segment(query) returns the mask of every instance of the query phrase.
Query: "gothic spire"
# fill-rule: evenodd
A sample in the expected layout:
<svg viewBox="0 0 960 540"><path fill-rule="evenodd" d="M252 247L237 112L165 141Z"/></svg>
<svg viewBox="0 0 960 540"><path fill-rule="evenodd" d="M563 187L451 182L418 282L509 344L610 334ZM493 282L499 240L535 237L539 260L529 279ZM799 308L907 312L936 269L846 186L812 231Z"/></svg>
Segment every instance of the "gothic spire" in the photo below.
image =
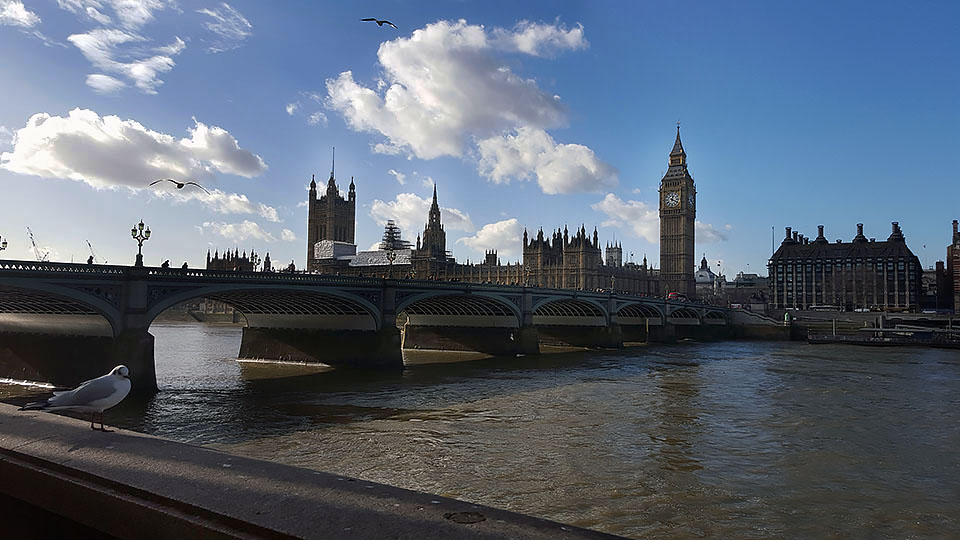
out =
<svg viewBox="0 0 960 540"><path fill-rule="evenodd" d="M675 143L670 153L669 165L671 166L685 165L685 161L686 155L682 145L680 134L680 125L678 121L677 126L677 134Z"/></svg>

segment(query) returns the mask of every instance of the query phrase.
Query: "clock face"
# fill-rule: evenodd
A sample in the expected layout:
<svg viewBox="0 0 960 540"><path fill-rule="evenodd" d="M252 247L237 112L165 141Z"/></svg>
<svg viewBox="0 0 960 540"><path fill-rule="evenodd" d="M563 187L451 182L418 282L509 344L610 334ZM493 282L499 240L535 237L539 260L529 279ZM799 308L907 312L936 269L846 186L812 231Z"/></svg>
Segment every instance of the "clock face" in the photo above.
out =
<svg viewBox="0 0 960 540"><path fill-rule="evenodd" d="M679 192L672 191L674 192L669 192L664 196L664 201L667 207L677 207L680 202L680 196Z"/></svg>
<svg viewBox="0 0 960 540"><path fill-rule="evenodd" d="M692 193L688 195L688 205L692 208L694 207L695 201L695 197Z"/></svg>

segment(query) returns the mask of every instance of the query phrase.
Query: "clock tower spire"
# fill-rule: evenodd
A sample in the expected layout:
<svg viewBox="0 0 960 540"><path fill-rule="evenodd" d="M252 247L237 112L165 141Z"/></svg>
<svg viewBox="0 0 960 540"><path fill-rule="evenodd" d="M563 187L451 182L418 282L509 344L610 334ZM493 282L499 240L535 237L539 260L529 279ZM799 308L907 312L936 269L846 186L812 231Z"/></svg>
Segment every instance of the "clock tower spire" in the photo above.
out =
<svg viewBox="0 0 960 540"><path fill-rule="evenodd" d="M687 168L686 155L680 136L680 127L678 122L675 143L669 155L669 168L661 180L659 192L660 196L659 210L660 222L660 287L663 294L674 292L683 294L691 298L695 297L694 260L696 201L696 191L694 181Z"/></svg>

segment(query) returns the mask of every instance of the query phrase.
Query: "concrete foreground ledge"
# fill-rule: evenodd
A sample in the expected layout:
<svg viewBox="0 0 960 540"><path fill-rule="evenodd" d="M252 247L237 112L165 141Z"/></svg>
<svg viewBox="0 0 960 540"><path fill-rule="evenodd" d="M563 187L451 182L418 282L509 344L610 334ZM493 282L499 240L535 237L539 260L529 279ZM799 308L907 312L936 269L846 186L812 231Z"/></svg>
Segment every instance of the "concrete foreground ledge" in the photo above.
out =
<svg viewBox="0 0 960 540"><path fill-rule="evenodd" d="M222 452L119 429L109 434L90 430L88 422L37 411L18 412L15 406L0 403L0 495L18 500L104 534L120 538L152 539L173 538L271 538L442 539L468 538L553 539L617 538L606 534L497 509L342 476L226 454Z"/></svg>

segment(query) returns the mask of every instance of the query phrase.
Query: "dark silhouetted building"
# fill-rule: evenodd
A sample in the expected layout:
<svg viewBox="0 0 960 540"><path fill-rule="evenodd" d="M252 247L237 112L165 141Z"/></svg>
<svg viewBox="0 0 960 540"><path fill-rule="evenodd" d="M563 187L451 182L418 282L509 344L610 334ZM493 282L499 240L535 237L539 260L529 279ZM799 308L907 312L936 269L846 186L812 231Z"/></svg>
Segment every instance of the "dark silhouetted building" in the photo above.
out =
<svg viewBox="0 0 960 540"><path fill-rule="evenodd" d="M953 231L951 244L947 248L947 276L950 282L946 289L952 291L952 301L954 313L960 314L960 231L958 231L958 220L953 220L952 225Z"/></svg>
<svg viewBox="0 0 960 540"><path fill-rule="evenodd" d="M308 199L307 268L312 268L315 256L314 252L315 246L318 241L338 242L348 244L355 244L356 195L354 182L352 177L346 200L340 194L335 179L333 170L331 170L325 193L317 199L317 185L314 178L311 180Z"/></svg>
<svg viewBox="0 0 960 540"><path fill-rule="evenodd" d="M675 144L669 156L669 168L661 180L659 209L660 223L660 289L662 293L678 292L692 298L696 295L694 254L695 242L696 191L694 181L687 167L686 155L681 142L678 123Z"/></svg>
<svg viewBox="0 0 960 540"><path fill-rule="evenodd" d="M768 263L769 278L771 282L771 307L805 309L815 306L836 306L847 309L873 309L915 311L919 308L922 271L919 259L910 251L898 223L892 222L892 231L887 240L878 242L863 235L863 224L857 224L857 234L852 241L831 243L823 236L823 225L818 227L818 236L812 240L786 227L786 236Z"/></svg>

